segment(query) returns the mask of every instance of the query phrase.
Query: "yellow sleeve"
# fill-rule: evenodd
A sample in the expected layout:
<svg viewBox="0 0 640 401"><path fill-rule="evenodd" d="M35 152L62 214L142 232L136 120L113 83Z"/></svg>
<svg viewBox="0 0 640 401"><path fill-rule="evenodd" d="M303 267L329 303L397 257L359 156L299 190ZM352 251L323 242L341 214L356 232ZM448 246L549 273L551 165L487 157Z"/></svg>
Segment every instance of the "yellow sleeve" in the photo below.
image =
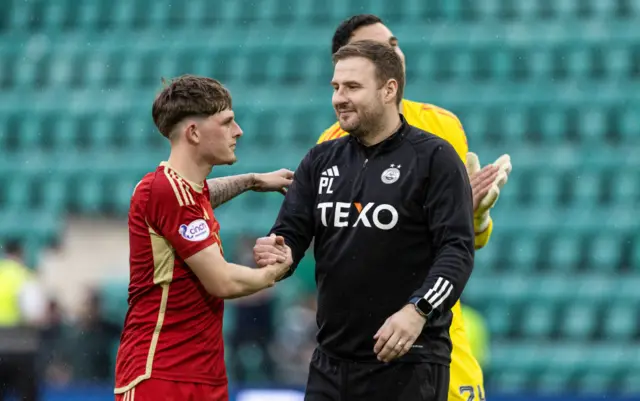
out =
<svg viewBox="0 0 640 401"><path fill-rule="evenodd" d="M452 145L465 165L466 163L466 155L469 150L466 135L462 125L457 117L453 113L443 110L439 113L441 116L440 121L443 128L443 132L446 133L444 138Z"/></svg>
<svg viewBox="0 0 640 401"><path fill-rule="evenodd" d="M334 136L340 129L340 127L338 122L337 122L323 132L318 139L317 144L328 141L330 139L336 139L330 137Z"/></svg>
<svg viewBox="0 0 640 401"><path fill-rule="evenodd" d="M442 123L445 129L445 132L449 133L447 140L452 144L464 163L466 163L466 155L469 150L466 135L463 127L460 121L453 113L447 112L451 118L442 118ZM493 221L490 219L487 229L480 233L476 233L475 242L475 249L480 249L488 244L493 228Z"/></svg>

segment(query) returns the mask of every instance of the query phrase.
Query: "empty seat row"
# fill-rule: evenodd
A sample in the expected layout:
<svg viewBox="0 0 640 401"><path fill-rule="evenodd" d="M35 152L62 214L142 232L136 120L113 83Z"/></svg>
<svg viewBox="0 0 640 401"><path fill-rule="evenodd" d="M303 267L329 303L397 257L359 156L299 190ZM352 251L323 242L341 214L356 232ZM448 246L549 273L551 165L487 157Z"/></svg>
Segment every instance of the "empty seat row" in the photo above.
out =
<svg viewBox="0 0 640 401"><path fill-rule="evenodd" d="M610 205L621 205L636 206L640 205L640 168L629 171L614 171L605 169L593 171L565 170L540 172L533 170L523 169L518 173L514 173L513 187L505 190L517 205L521 207L533 206L538 207L558 207L565 208L577 205L584 207L606 207Z"/></svg>
<svg viewBox="0 0 640 401"><path fill-rule="evenodd" d="M522 233L518 237L511 232L502 232L502 218L508 218L508 214L501 214L500 218L494 217L496 232L487 247L477 252L476 265L480 274L497 271L537 272L577 273L584 272L640 272L640 238L631 230L619 233L607 233L607 227L601 227L602 233L594 235L593 231L584 231L574 228L573 233L557 234L550 232L543 235L538 234ZM616 220L602 224L616 225ZM528 222L522 221L522 227L526 227Z"/></svg>
<svg viewBox="0 0 640 401"><path fill-rule="evenodd" d="M34 151L39 150L47 152L69 151L100 152L108 150L131 150L143 148L151 150L164 150L168 148L168 142L158 131L154 125L150 115L132 115L128 113L111 114L107 113L80 113L75 116L71 113L43 112L38 117L28 118L23 113L9 114L0 114L0 147L7 152ZM320 134L334 122L329 113L305 109L282 115L275 111L247 111L237 107L236 118L245 134L240 140L239 151L252 150L254 145L263 149L267 147L275 150L283 145L292 148L299 146L310 148L315 144Z"/></svg>
<svg viewBox="0 0 640 401"><path fill-rule="evenodd" d="M203 41L199 44L182 45L170 50L166 48L147 50L136 44L111 50L101 50L95 47L76 47L68 51L55 45L51 45L51 50L37 55L20 48L4 52L0 65L4 75L0 83L4 88L19 87L93 88L140 87L158 86L162 76L169 77L190 73L214 76L225 82L245 81L253 85L328 85L333 69L327 46L308 47L304 45L279 46L275 45L251 48L239 53L235 49L220 48ZM467 81L484 82L502 81L507 82L586 80L590 81L631 80L640 78L640 49L627 46L572 46L564 45L547 47L507 46L500 44L486 46L435 44L408 43L402 46L407 58L408 84L433 81L458 83Z"/></svg>
<svg viewBox="0 0 640 401"><path fill-rule="evenodd" d="M0 244L5 240L14 239L20 240L24 243L32 250L46 244L50 244L56 241L62 229L62 215L45 207L38 209L30 209L26 208L22 205L21 207L7 208L0 209L0 221L2 221L2 225L0 225Z"/></svg>
<svg viewBox="0 0 640 401"><path fill-rule="evenodd" d="M640 283L640 278L639 274L611 275L607 272L600 272L585 273L579 275L562 272L552 272L545 274L523 274L514 269L510 272L498 272L488 275L474 274L464 292L464 299L472 304L482 304L486 306L505 306L510 305L515 308L514 313L523 306L529 306L539 302L550 307L562 307L571 302L582 303L593 306L599 305L607 307L613 304L628 304L637 307L637 287ZM512 313L508 309L504 313Z"/></svg>
<svg viewBox="0 0 640 401"><path fill-rule="evenodd" d="M518 304L511 302L507 298L503 302L485 305L481 304L476 305L486 318L490 332L495 339L542 339L551 340L564 339L574 341L619 341L640 340L640 325L637 320L640 316L637 304L620 303L605 307L598 307L598 301L580 301L570 302L561 305L550 303L543 299L538 300L529 304Z"/></svg>
<svg viewBox="0 0 640 401"><path fill-rule="evenodd" d="M350 15L363 12L358 3L333 0L321 4L318 0L308 0L292 3L281 0L268 0L257 7L249 0L214 5L202 0L178 6L170 1L141 1L113 8L107 0L87 2L77 5L69 0L14 2L7 16L0 27L36 30L44 29L55 30L129 28L138 29L173 27L188 24L235 23L265 21L286 25L323 24L335 24ZM500 0L493 0L480 3L468 0L439 0L426 3L415 0L392 5L382 0L377 0L368 5L367 12L378 14L391 23L451 21L505 21L550 20L630 19L640 14L640 3L636 0L605 2L594 0L584 1L570 0L523 3Z"/></svg>
<svg viewBox="0 0 640 401"><path fill-rule="evenodd" d="M628 142L638 142L640 134L640 121L634 107L611 107L591 105L567 105L554 106L534 105L528 107L516 106L505 109L498 107L474 108L459 108L457 113L472 140L478 135L482 140L497 142L521 142L554 144L567 143L616 144Z"/></svg>
<svg viewBox="0 0 640 401"><path fill-rule="evenodd" d="M589 343L523 341L525 342L497 342L493 348L491 364L487 370L489 382L487 386L498 387L504 392L512 394L520 394L524 391L559 395L574 394L584 395L607 394L628 395L640 392L640 377L638 373L638 356L635 350L637 343L614 344L606 342Z"/></svg>
<svg viewBox="0 0 640 401"><path fill-rule="evenodd" d="M34 150L39 149L46 151L64 150L71 151L103 151L110 148L117 149L164 149L167 145L166 139L156 130L150 117L124 115L88 114L76 115L57 113L41 113L38 118L27 118L23 115L17 114L0 117L0 142L6 151Z"/></svg>
<svg viewBox="0 0 640 401"><path fill-rule="evenodd" d="M453 108L462 122L472 148L480 148L484 145L497 144L505 148L521 147L523 143L538 145L585 144L593 147L608 143L612 146L626 146L640 143L640 116L630 107L603 109L579 106L561 109L534 107L529 108L515 107L509 110L484 106L472 111L466 107ZM144 146L153 149L163 149L167 142L155 127L148 110L138 112L105 110L97 112L79 110L75 112L56 110L28 117L31 112L0 113L0 144L2 148L11 151L40 149L47 150L66 149L73 147L85 150L122 149ZM274 146L283 141L295 146L312 146L320 134L334 122L329 98L325 105L316 105L312 102L294 107L284 115L279 108L262 109L260 102L251 107L245 104L234 107L237 120L246 133L242 141L263 147ZM549 171L530 177L535 180L544 180ZM587 175L584 180L575 182L576 186L590 179ZM530 180L524 180L521 184L530 185ZM597 185L590 191L598 191Z"/></svg>
<svg viewBox="0 0 640 401"><path fill-rule="evenodd" d="M554 243L550 240L545 241L533 236L535 232L548 238L549 234L563 232L578 233L582 232L588 237L586 241L577 237L572 238L574 246L567 246L558 255L574 261L575 250L584 245L599 256L594 259L616 266L624 257L607 244L619 240L606 237L610 231L619 233L638 229L638 222L634 215L640 203L640 166L634 165L615 171L587 163L568 167L545 163L538 159L538 164L529 166L524 163L512 172L510 182L501 193L500 207L495 209L493 214L501 232L512 237L508 240L518 252L507 254L518 263L546 265L547 256L537 250L542 247L553 256ZM160 134L155 134L162 142L159 147L150 146L146 139L132 142L130 136L136 134L125 130L121 134L130 146L118 147L112 145L124 140L120 137L85 138L81 140L103 145L84 149L76 137L67 141L64 146L44 151L45 147L36 145L40 141L61 141L61 137L47 138L38 137L20 152L11 147L6 147L0 165L1 170L0 181L5 182L4 205L22 205L25 201L38 202L46 197L56 197L55 183L73 182L78 179L135 180L154 168L165 158L168 146ZM254 127L241 139L237 154L239 161L235 166L216 170L216 174L226 175L251 171L261 172L283 168L295 169L304 155L312 147L317 136L298 141L279 136L266 142L254 140L250 135L271 135ZM495 252L486 257L487 263L505 264ZM260 207L263 197L249 198L253 207ZM510 152L518 162L526 160L517 152ZM553 170L538 172L544 166L550 166ZM482 155L483 147L471 148ZM50 191L46 189L50 182L54 186ZM277 160L264 155L278 155ZM527 232L522 231L522 225L527 225ZM33 196L43 192L42 198ZM23 133L21 140L29 137ZM485 164L493 158L485 158ZM599 234L605 237L602 243Z"/></svg>
<svg viewBox="0 0 640 401"><path fill-rule="evenodd" d="M102 175L92 176L90 172L83 174L72 174L63 179L55 174L30 180L19 181L15 179L3 182L3 192L0 198L0 210L7 209L19 209L40 208L59 213L66 212L72 212L85 214L110 212L125 216L133 189L140 177L136 178L132 175L125 177L106 177Z"/></svg>

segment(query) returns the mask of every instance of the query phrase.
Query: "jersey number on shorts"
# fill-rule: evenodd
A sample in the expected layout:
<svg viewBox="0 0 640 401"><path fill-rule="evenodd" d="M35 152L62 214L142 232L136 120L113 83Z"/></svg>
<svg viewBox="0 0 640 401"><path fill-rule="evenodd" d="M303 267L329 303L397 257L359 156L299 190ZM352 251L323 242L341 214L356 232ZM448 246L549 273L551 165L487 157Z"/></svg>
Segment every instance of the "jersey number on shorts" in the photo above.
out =
<svg viewBox="0 0 640 401"><path fill-rule="evenodd" d="M469 394L467 400L468 401L475 401L476 399L476 394L473 386L461 386L459 389L461 395L464 396L465 394ZM477 388L479 401L485 401L484 395L480 386L478 384Z"/></svg>

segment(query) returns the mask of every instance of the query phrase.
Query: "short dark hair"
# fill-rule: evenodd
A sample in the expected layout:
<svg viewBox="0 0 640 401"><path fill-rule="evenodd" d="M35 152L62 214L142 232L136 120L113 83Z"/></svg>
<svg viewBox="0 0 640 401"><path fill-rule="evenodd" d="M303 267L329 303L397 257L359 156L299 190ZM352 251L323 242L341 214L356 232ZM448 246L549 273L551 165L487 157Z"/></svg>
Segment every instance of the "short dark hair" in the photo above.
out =
<svg viewBox="0 0 640 401"><path fill-rule="evenodd" d="M348 44L354 32L361 27L366 26L373 25L377 23L383 23L382 19L372 14L358 14L360 15L355 15L345 20L339 25L334 34L332 40L332 54L338 51L342 47Z"/></svg>
<svg viewBox="0 0 640 401"><path fill-rule="evenodd" d="M363 40L354 42L340 48L333 56L334 66L338 61L353 57L362 57L371 60L375 66L376 76L380 85L382 85L390 79L395 79L398 83L398 88L396 96L396 101L398 106L402 100L405 82L405 75L402 61L396 52L394 48L387 44L369 40Z"/></svg>
<svg viewBox="0 0 640 401"><path fill-rule="evenodd" d="M207 117L228 109L232 109L232 98L230 92L217 80L206 77L191 75L183 75L171 80L168 84L155 99L152 108L153 119L156 126L163 136L169 138L175 126L185 118L197 116Z"/></svg>

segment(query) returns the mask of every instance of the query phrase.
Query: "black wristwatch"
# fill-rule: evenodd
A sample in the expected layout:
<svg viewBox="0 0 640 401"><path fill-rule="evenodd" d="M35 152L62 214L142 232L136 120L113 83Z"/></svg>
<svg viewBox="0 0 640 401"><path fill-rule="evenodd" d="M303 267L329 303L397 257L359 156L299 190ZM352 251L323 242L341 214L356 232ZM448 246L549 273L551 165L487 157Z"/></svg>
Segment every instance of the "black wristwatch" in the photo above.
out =
<svg viewBox="0 0 640 401"><path fill-rule="evenodd" d="M417 312L422 316L428 319L429 317L433 311L433 307L432 306L427 300L422 297L415 297L410 300L410 301L414 306Z"/></svg>

